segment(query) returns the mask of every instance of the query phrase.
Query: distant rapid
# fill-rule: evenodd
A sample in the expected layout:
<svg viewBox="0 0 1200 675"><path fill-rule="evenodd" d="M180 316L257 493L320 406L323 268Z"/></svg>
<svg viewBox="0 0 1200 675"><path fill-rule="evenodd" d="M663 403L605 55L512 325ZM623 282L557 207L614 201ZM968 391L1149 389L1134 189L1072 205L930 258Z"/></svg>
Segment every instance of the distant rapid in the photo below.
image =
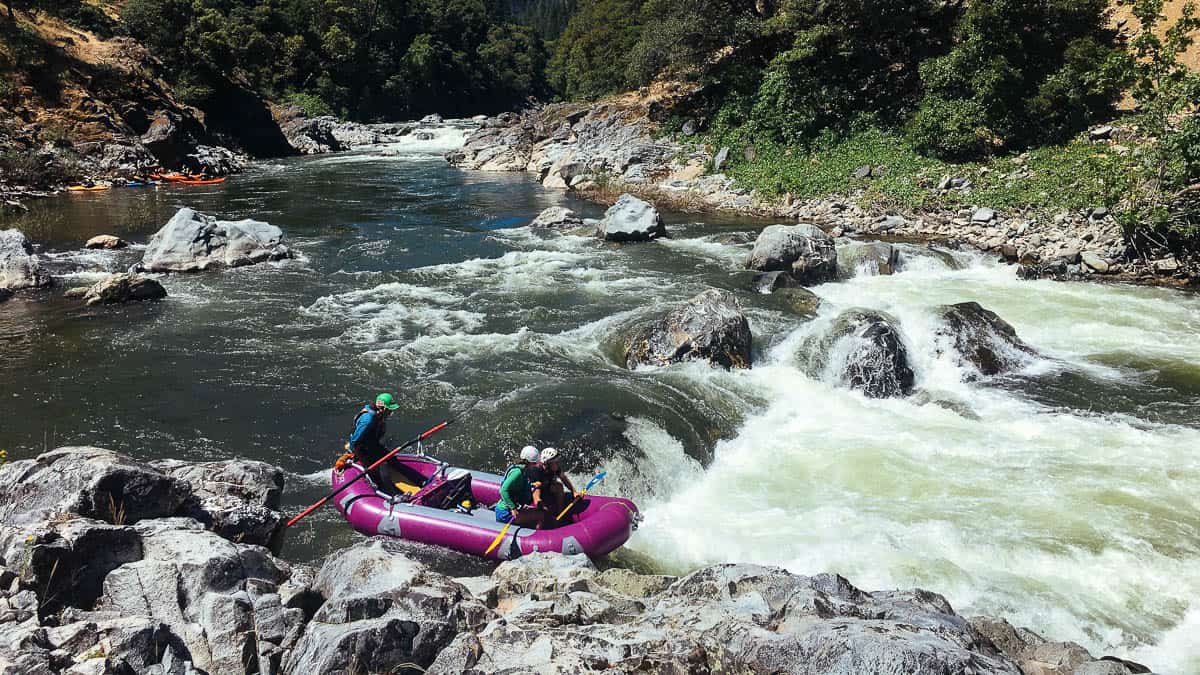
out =
<svg viewBox="0 0 1200 675"><path fill-rule="evenodd" d="M404 406L390 426L398 442L463 409L463 421L432 440L428 450L453 463L496 470L525 443L561 446L578 484L607 469L601 492L633 497L647 518L617 562L674 573L721 560L777 564L799 573L839 572L863 588L924 587L943 594L965 615L985 613L1181 675L1200 669L1200 297L1168 290L1109 285L1018 281L1014 269L976 254L900 242L900 272L882 277L865 267L814 290L823 301L814 318L799 317L751 290L743 264L762 221L667 214L671 240L624 246L525 226L543 208L562 204L594 217L603 209L542 188L526 175L459 172L446 166L440 154L462 143L463 125L450 124L427 136L352 153L263 163L220 186L114 190L35 203L32 213L11 221L45 244L49 265L63 286L82 284L138 261L145 240L182 205L226 218L255 217L283 228L299 258L224 272L164 278L170 297L157 304L86 310L50 290L0 304L0 446L19 459L64 444L96 444L138 456L199 460L242 456L272 462L290 471L286 507L292 511L320 497L354 412L377 391L395 391ZM754 368L728 372L697 363L629 372L619 356L631 327L712 286L736 293L754 332ZM811 350L838 315L851 308L877 309L896 319L916 377L916 392L904 399L869 399L839 386L836 374L811 367ZM982 379L960 364L945 341L935 307L973 300L1003 317L1035 351L1013 374ZM285 555L310 560L357 538L330 508L293 531ZM119 234L136 244L123 252L82 252L82 240L97 233Z"/></svg>

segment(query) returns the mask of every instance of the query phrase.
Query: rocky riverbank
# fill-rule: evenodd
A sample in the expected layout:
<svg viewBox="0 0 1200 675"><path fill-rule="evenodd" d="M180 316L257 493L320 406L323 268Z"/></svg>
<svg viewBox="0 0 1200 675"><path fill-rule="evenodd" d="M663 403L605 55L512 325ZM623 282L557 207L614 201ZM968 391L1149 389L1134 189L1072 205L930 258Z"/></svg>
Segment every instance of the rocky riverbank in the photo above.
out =
<svg viewBox="0 0 1200 675"><path fill-rule="evenodd" d="M1077 644L1053 642L999 619L960 616L942 596L923 590L864 592L836 574L799 575L776 568L738 564L714 565L681 577L640 574L621 568L601 569L583 557L537 554L501 564L488 576L455 578L439 573L404 552L420 551L394 541L368 540L330 555L316 568L281 559L283 472L264 463L240 460L200 463L165 460L142 462L100 448L66 447L0 467L0 673L338 673L371 672L484 673L662 672L667 673L766 672L847 674L868 672L943 675L1123 675L1150 671L1134 663L1095 658Z"/></svg>
<svg viewBox="0 0 1200 675"><path fill-rule="evenodd" d="M742 187L721 172L731 150L675 141L664 134L660 123L671 111L684 105L689 92L677 86L613 98L597 104L554 104L488 119L467 138L464 148L446 154L448 162L463 169L489 171L522 171L533 173L544 186L574 191L584 197L610 203L622 192L632 193L667 209L699 212L718 211L816 224L835 236L934 240L982 250L1020 267L1023 278L1052 278L1062 280L1119 280L1150 284L1193 285L1200 283L1198 273L1166 251L1140 251L1128 246L1122 229L1108 209L1099 206L1078 212L1038 213L1031 211L1003 211L982 203L964 209L911 212L869 204L861 193L802 201L789 196L774 200ZM930 191L970 194L971 180L946 174ZM1093 133L1094 144L1113 144L1114 132L1110 127ZM862 166L855 175L865 180L886 171L887 167ZM684 123L683 136L695 135L695 123Z"/></svg>

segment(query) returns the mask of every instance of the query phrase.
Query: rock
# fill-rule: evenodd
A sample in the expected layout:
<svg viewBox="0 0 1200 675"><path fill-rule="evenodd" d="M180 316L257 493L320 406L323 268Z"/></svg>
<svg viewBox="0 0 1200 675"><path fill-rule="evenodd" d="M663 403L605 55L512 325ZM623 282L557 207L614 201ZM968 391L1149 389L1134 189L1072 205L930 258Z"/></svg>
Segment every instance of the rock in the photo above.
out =
<svg viewBox="0 0 1200 675"><path fill-rule="evenodd" d="M752 281L752 287L756 292L764 294L769 294L780 289L798 287L799 285L791 275L782 271L756 273Z"/></svg>
<svg viewBox="0 0 1200 675"><path fill-rule="evenodd" d="M834 384L860 391L869 398L905 397L913 391L915 376L908 359L908 352L894 319L878 312L861 310L850 310L837 317L828 333L821 338L818 346L808 348L810 369L816 377L832 378Z"/></svg>
<svg viewBox="0 0 1200 675"><path fill-rule="evenodd" d="M127 242L113 235L98 235L88 240L84 247L88 249L122 249L128 246Z"/></svg>
<svg viewBox="0 0 1200 675"><path fill-rule="evenodd" d="M249 460L234 460L199 463L191 463L174 460L158 460L150 463L153 467L190 485L193 494L177 511L183 515L193 518L224 538L234 542L265 546L277 554L282 546L284 518L279 511L284 482L282 470L266 463Z"/></svg>
<svg viewBox="0 0 1200 675"><path fill-rule="evenodd" d="M793 226L773 225L764 229L757 239L746 264L747 269L762 271L784 271L790 273L801 285L812 285L835 279L837 271L837 255L833 239L814 225L801 224Z"/></svg>
<svg viewBox="0 0 1200 675"><path fill-rule="evenodd" d="M142 536L143 558L114 569L106 578L96 610L145 617L166 624L179 639L197 668L209 673L279 673L282 656L293 647L303 627L303 611L283 608L275 589L287 576L287 566L271 557L263 547L234 544L211 532L200 530L167 530Z"/></svg>
<svg viewBox="0 0 1200 675"><path fill-rule="evenodd" d="M951 174L944 174L937 186L937 189L942 190L946 190L950 189L953 180Z"/></svg>
<svg viewBox="0 0 1200 675"><path fill-rule="evenodd" d="M1123 664L1111 661L1098 660L1085 663L1077 667L1072 671L1072 675L1129 675L1131 671L1128 670Z"/></svg>
<svg viewBox="0 0 1200 675"><path fill-rule="evenodd" d="M0 304L10 299L14 294L14 292L6 288L0 288Z"/></svg>
<svg viewBox="0 0 1200 675"><path fill-rule="evenodd" d="M435 113L424 116L419 122L422 125L440 125L444 123L444 121L441 115Z"/></svg>
<svg viewBox="0 0 1200 675"><path fill-rule="evenodd" d="M51 276L42 269L24 235L17 229L0 230L0 289L11 290L45 287L51 284Z"/></svg>
<svg viewBox="0 0 1200 675"><path fill-rule="evenodd" d="M1111 126L1105 125L1093 129L1089 131L1089 138L1094 141L1110 139L1115 129Z"/></svg>
<svg viewBox="0 0 1200 675"><path fill-rule="evenodd" d="M296 673L367 672L392 672L400 663L415 663L420 669L429 666L437 655L460 632L480 627L493 618L492 612L472 598L466 588L451 579L430 571L420 564L388 550L382 541L366 541L333 554L324 563L316 581L316 589L327 599L315 615L284 665L286 672Z"/></svg>
<svg viewBox="0 0 1200 675"><path fill-rule="evenodd" d="M307 155L327 153L348 149L335 136L335 130L340 124L336 117L330 116L309 117L297 106L272 106L271 112L288 144L298 153Z"/></svg>
<svg viewBox="0 0 1200 675"><path fill-rule="evenodd" d="M807 288L798 287L794 288L782 288L775 291L771 294L771 301L785 311L800 316L810 317L815 315L821 303L820 298Z"/></svg>
<svg viewBox="0 0 1200 675"><path fill-rule="evenodd" d="M890 243L882 242L870 242L868 243L856 243L837 249L838 261L838 268L844 274L860 276L889 275L895 273L899 266L899 250Z"/></svg>
<svg viewBox="0 0 1200 675"><path fill-rule="evenodd" d="M657 210L650 204L629 194L623 194L615 204L607 210L597 229L598 236L608 241L622 242L645 241L667 236L667 230Z"/></svg>
<svg viewBox="0 0 1200 675"><path fill-rule="evenodd" d="M183 120L176 114L160 109L151 118L149 128L141 135L140 142L161 163L168 166L177 166L195 146L195 139L185 130Z"/></svg>
<svg viewBox="0 0 1200 675"><path fill-rule="evenodd" d="M904 217L897 215L889 215L881 218L877 223L876 228L882 231L888 231L904 227L909 223Z"/></svg>
<svg viewBox="0 0 1200 675"><path fill-rule="evenodd" d="M690 119L685 121L681 130L684 136L692 137L698 132L698 126L695 121Z"/></svg>
<svg viewBox="0 0 1200 675"><path fill-rule="evenodd" d="M119 525L138 523L142 519L167 517L175 514L191 493L190 487L184 482L128 457L105 449L90 447L62 447L40 455L36 459L13 461L0 468L0 504L20 505L20 509L4 516L5 523L14 525L39 524L67 513Z"/></svg>
<svg viewBox="0 0 1200 675"><path fill-rule="evenodd" d="M1151 265L1153 269L1157 274L1164 275L1175 275L1180 269L1179 262L1172 256L1167 257L1152 261Z"/></svg>
<svg viewBox="0 0 1200 675"><path fill-rule="evenodd" d="M870 178L873 170L869 164L857 167L853 173L853 177L860 180Z"/></svg>
<svg viewBox="0 0 1200 675"><path fill-rule="evenodd" d="M1110 263L1095 252L1091 251L1084 251L1081 255L1081 263L1096 273L1105 274L1110 271Z"/></svg>
<svg viewBox="0 0 1200 675"><path fill-rule="evenodd" d="M551 207L541 212L533 221L529 223L529 227L543 227L549 229L568 229L583 226L583 219L570 209L563 207Z"/></svg>
<svg viewBox="0 0 1200 675"><path fill-rule="evenodd" d="M751 349L752 337L748 321L735 297L731 293L711 289L675 307L663 318L643 328L630 341L625 351L625 366L631 369L641 365L663 366L681 361L700 359L725 368L749 368L751 364Z"/></svg>
<svg viewBox="0 0 1200 675"><path fill-rule="evenodd" d="M197 145L193 152L184 157L183 162L184 168L194 174L205 174L215 176L222 176L240 172L248 159L224 147Z"/></svg>
<svg viewBox="0 0 1200 675"><path fill-rule="evenodd" d="M1018 368L1027 363L1035 351L1018 337L1014 328L994 313L974 301L939 307L939 316L943 326L937 330L938 337L954 351L962 361L972 366L985 376L992 376Z"/></svg>
<svg viewBox="0 0 1200 675"><path fill-rule="evenodd" d="M63 292L63 297L73 299L81 299L85 297L91 289L90 285L89 286L77 287L69 289Z"/></svg>
<svg viewBox="0 0 1200 675"><path fill-rule="evenodd" d="M167 293L163 286L157 280L138 274L122 273L109 275L89 288L83 296L84 301L89 305L126 303L136 301L155 300L167 297Z"/></svg>
<svg viewBox="0 0 1200 675"><path fill-rule="evenodd" d="M419 141L430 141L435 140L436 136L434 133L426 131L420 131L413 134L412 135L413 138Z"/></svg>
<svg viewBox="0 0 1200 675"><path fill-rule="evenodd" d="M112 617L99 613L79 613L79 620L46 630L47 642L53 647L67 652L77 664L68 673L90 672L80 668L95 663L98 667L95 673L138 673L161 672L185 672L181 667L188 657L176 644L178 640L165 625L142 616L124 617Z"/></svg>
<svg viewBox="0 0 1200 675"><path fill-rule="evenodd" d="M1104 207L1099 207L1094 209L1093 208L1088 218L1093 221L1099 221L1108 217L1110 212L1108 208Z"/></svg>
<svg viewBox="0 0 1200 675"><path fill-rule="evenodd" d="M992 221L996 218L996 213L993 209L984 207L973 210L971 217L971 221L975 223L988 223Z"/></svg>
<svg viewBox="0 0 1200 675"><path fill-rule="evenodd" d="M150 239L141 264L144 270L156 272L180 272L204 270L214 267L235 267L294 257L291 251L283 242L283 233L279 228L266 223L247 219L235 222L223 221L187 208L182 208Z"/></svg>
<svg viewBox="0 0 1200 675"><path fill-rule="evenodd" d="M716 154L713 161L713 166L714 172L720 172L728 160L730 149L728 146L723 146Z"/></svg>

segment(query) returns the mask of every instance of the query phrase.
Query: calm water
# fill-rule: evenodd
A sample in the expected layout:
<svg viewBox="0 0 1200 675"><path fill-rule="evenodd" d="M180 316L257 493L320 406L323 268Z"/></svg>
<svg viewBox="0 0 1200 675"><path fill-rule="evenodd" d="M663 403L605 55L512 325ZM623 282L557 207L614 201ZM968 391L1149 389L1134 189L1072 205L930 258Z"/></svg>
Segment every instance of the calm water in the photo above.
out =
<svg viewBox="0 0 1200 675"><path fill-rule="evenodd" d="M747 293L741 265L759 223L671 216L674 240L620 248L588 238L532 232L523 225L547 205L566 204L593 216L600 210L539 187L526 176L470 173L448 169L438 155L462 137L448 128L435 141L397 146L398 157L370 152L275 162L216 187L125 189L48 200L14 223L46 242L53 269L65 285L80 285L139 260L141 251L86 253L78 248L89 235L113 232L141 244L182 205L227 218L253 217L281 226L302 256L296 261L163 280L171 297L157 304L87 310L48 291L0 304L0 446L19 459L62 444L88 443L146 457L262 459L289 471L286 510L294 511L324 494L325 476L359 406L377 391L395 391L405 406L389 426L397 443L463 409L468 412L429 449L451 462L498 469L511 451L529 442L564 447L580 479L606 468L604 491L632 496L645 508L647 521L617 562L675 572L718 560L781 564L797 572L838 571L865 588L924 586L947 595L962 613L991 612L1101 652L1133 656L1168 674L1200 672L1200 297L1162 290L1016 281L1013 270L976 257L905 244L903 273L888 278L863 274L815 289L825 304L811 322L783 313L768 297ZM728 373L697 365L630 373L617 364L620 341L632 325L711 286L735 290L749 314L756 339L754 370ZM872 401L833 386L834 377L804 372L804 350L841 310L853 307L879 308L898 318L913 358L920 392L908 400ZM938 304L975 300L1007 319L1042 354L1017 375L973 382L939 346L933 309ZM358 538L329 508L292 532L284 555L308 561Z"/></svg>

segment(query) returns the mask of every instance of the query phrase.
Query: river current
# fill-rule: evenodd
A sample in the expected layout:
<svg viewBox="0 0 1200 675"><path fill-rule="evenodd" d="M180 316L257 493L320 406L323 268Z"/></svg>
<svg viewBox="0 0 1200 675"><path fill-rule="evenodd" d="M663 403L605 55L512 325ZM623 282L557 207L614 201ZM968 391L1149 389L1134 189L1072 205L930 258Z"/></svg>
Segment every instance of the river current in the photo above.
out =
<svg viewBox="0 0 1200 675"><path fill-rule="evenodd" d="M20 227L40 242L61 285L81 285L136 262L146 239L183 205L227 219L251 217L281 226L300 256L295 260L221 272L164 278L170 298L153 304L91 309L47 291L0 303L0 446L19 459L65 444L94 444L145 458L264 459L289 471L284 508L291 513L321 496L353 415L377 391L394 391L404 407L389 424L397 443L462 410L464 416L426 448L451 463L497 470L526 442L563 447L576 483L607 469L598 491L633 497L647 520L614 562L673 574L724 560L776 564L800 573L839 572L864 589L922 586L946 595L960 613L998 615L1047 634L1183 675L1200 669L1200 296L1158 288L1017 281L1014 269L977 255L901 243L902 269L890 277L868 271L813 289L824 301L815 318L804 320L748 290L742 265L761 222L668 214L673 239L644 245L614 246L586 237L534 231L525 226L542 208L562 204L596 217L602 209L542 188L527 176L462 172L447 167L439 154L462 141L462 130L447 126L434 139L352 153L265 163L221 186L114 190L49 199L0 225ZM755 367L731 373L697 364L630 372L618 363L621 338L631 326L711 286L737 292L755 332ZM918 391L907 399L872 400L836 386L836 377L801 367L809 340L849 307L879 309L898 319L915 370ZM1018 374L974 379L938 343L935 306L975 300L1010 322L1037 353ZM358 537L328 508L290 532L285 557L310 561ZM135 241L131 251L82 252L82 240L103 232Z"/></svg>

